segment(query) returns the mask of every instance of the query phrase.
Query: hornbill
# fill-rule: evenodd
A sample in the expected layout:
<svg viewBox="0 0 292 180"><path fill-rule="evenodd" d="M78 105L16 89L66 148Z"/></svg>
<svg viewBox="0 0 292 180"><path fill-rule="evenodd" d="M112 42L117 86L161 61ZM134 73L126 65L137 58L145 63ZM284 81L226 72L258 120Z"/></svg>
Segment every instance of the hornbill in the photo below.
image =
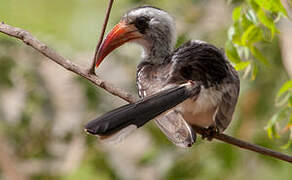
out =
<svg viewBox="0 0 292 180"><path fill-rule="evenodd" d="M142 99L135 103L131 103L116 109L88 123L85 127L85 131L91 134L100 136L104 140L113 140L118 141L132 130L143 125L150 120L154 118L157 125L172 142L176 145L184 147L190 147L196 141L196 133L193 127L198 126L203 127L208 129L206 136L212 137L213 132L223 132L228 126L231 120L238 99L240 84L238 75L226 57L223 51L208 43L201 41L190 41L185 43L174 51L176 36L174 20L166 11L152 6L142 6L129 11L122 17L120 21L107 35L98 53L97 66L101 63L106 56L115 49L127 42L135 42L143 47L142 60L137 68L136 83L139 95Z"/></svg>

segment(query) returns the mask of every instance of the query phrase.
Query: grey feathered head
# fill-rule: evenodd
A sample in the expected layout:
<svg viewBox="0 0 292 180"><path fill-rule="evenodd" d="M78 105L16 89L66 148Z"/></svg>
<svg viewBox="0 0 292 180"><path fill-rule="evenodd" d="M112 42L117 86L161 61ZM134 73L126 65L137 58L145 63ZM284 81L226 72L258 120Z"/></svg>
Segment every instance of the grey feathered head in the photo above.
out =
<svg viewBox="0 0 292 180"><path fill-rule="evenodd" d="M136 8L131 10L122 17L123 18L121 19L130 24L135 24L135 25L138 29L140 33L144 34L144 38L151 42L152 43L156 43L152 41L162 41L167 45L168 45L170 49L173 48L174 44L175 44L176 38L175 26L173 18L165 11L151 6L141 6L143 7Z"/></svg>
<svg viewBox="0 0 292 180"><path fill-rule="evenodd" d="M105 40L99 52L97 64L97 67L105 57L112 51L123 44L127 42L134 42L140 44L144 49L145 54L149 57L155 58L159 59L165 57L171 53L175 44L176 40L176 36L174 20L168 13L161 9L150 6L142 6L129 11L122 17L120 22L110 31Z"/></svg>

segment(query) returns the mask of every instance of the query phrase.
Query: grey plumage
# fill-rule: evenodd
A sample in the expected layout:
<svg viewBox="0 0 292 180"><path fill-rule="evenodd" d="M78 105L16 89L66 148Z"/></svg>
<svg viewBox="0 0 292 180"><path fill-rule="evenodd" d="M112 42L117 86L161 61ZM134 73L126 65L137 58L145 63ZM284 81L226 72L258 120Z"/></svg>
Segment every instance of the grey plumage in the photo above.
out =
<svg viewBox="0 0 292 180"><path fill-rule="evenodd" d="M205 114L211 114L213 123L207 125L216 127L221 132L225 130L231 121L239 93L239 80L238 75L225 56L223 51L208 43L201 41L190 41L184 44L176 50L172 51L174 44L169 42L175 41L175 30L173 22L167 22L174 20L163 10L163 16L159 18L166 22L159 27L156 26L146 32L146 40L149 35L151 39L143 43L144 51L146 55L142 60L138 67L137 76L137 87L140 97L143 98L158 92L168 87L191 81L199 82L203 84L202 97L204 97L204 90L209 98L201 98L201 104L208 103L209 99L213 99L212 110L203 109ZM189 120L196 117L187 117L183 115L182 107L178 107L168 112L168 116L160 117L155 119L156 123L172 142L180 146L186 146L193 143L191 139L192 133L189 126L196 120ZM160 14L156 11L162 11L151 7L143 7L143 13L136 13L136 9L126 14L127 17L131 16L132 20L141 16L147 16L147 14ZM167 45L167 53L159 54L164 47L163 44ZM175 124L182 124L179 127ZM168 27L164 27L166 23ZM196 107L193 107L194 112ZM184 124L184 121L189 122ZM196 125L202 125L200 123Z"/></svg>
<svg viewBox="0 0 292 180"><path fill-rule="evenodd" d="M142 30L144 35L143 39L139 39L132 41L141 45L144 49L143 57L143 61L147 61L153 63L160 64L164 62L165 58L171 54L173 50L176 40L176 35L175 26L173 18L167 12L155 7L147 6L142 6L144 7L139 7L129 11L120 19L129 24L134 24L139 18L144 17L148 19L147 24L147 29Z"/></svg>
<svg viewBox="0 0 292 180"><path fill-rule="evenodd" d="M154 119L158 126L171 141L178 146L189 147L195 142L195 133L192 126L199 126L207 128L211 127L221 132L225 130L231 122L233 113L238 99L240 85L238 75L226 57L223 51L208 43L201 41L190 41L173 51L176 40L175 26L173 18L166 12L158 8L147 6L133 9L125 14L121 20L120 25L116 26L110 35L108 40L103 47L104 51L100 55L99 63L113 49L128 41L135 42L143 47L142 61L138 66L136 81L139 96L143 99L161 92L163 94L169 89L180 87L183 84L193 84L200 85L200 92L195 96L190 96L181 103ZM114 125L113 129L119 131L129 125L134 118L136 123L140 123L138 119L127 115L135 116L135 106L127 104L113 114L118 118L126 116L118 121L114 118L107 119L103 117L113 117L110 113L100 118L88 127L94 129L98 127L106 127L103 131L111 134L117 132L108 130L109 124ZM156 116L155 113L165 111L164 106L155 106L155 110L150 108L148 113L140 115L141 123L145 123ZM171 96L166 96L156 100L152 97L150 100L155 104L161 104L166 105L168 102L168 98L174 98ZM142 100L137 111L141 112L145 110L143 104L147 102ZM122 28L124 33L118 34ZM153 116L149 116L149 114L154 113ZM171 99L169 102L175 102Z"/></svg>
<svg viewBox="0 0 292 180"><path fill-rule="evenodd" d="M171 111L168 116L156 118L155 121L160 128L167 136L171 141L180 146L186 146L192 142L191 138L192 134L189 127L193 124L208 128L210 126L214 126L222 133L228 126L231 121L239 93L239 79L237 73L228 61L221 50L205 42L191 41L183 45L173 53L173 55L166 59L167 64L152 64L144 61L139 65L137 73L137 86L139 95L143 98L158 92L166 88L184 83L190 81L201 83L203 88L197 100L192 103L186 101ZM205 124L201 122L196 124L197 118L205 117L204 113L211 116L207 117L211 123L206 122ZM174 128L177 124L184 124L179 128ZM182 121L189 122L185 125ZM194 116L189 113L195 112ZM201 110L204 112L197 112Z"/></svg>

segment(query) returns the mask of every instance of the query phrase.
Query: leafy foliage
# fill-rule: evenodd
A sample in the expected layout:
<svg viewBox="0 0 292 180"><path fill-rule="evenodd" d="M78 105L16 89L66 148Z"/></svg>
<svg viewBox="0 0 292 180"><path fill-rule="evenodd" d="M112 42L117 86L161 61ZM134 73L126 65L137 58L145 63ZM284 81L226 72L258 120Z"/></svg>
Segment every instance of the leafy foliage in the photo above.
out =
<svg viewBox="0 0 292 180"><path fill-rule="evenodd" d="M288 142L283 146L281 147L286 148L288 148L292 142L292 80L290 80L283 84L283 85L278 92L276 96L275 104L280 107L280 110L276 113L273 116L266 126L266 129L270 138L277 137L279 138L281 134L282 134L286 132L290 133ZM279 126L279 122L286 120L284 127L285 128L280 128Z"/></svg>
<svg viewBox="0 0 292 180"><path fill-rule="evenodd" d="M232 14L233 24L229 29L228 36L229 39L225 45L226 53L229 59L235 64L236 68L240 71L245 70L250 68L247 67L252 67L252 71L251 78L254 79L254 74L256 74L258 65L256 61L266 66L270 64L267 58L263 54L260 49L260 45L264 42L268 42L273 40L275 36L279 31L276 26L276 22L278 21L280 17L287 16L287 13L280 1L281 0L272 0L268 1L260 0L246 0L234 9Z"/></svg>
<svg viewBox="0 0 292 180"><path fill-rule="evenodd" d="M235 65L236 70L241 71L251 72L251 79L254 80L258 72L258 63L262 64L267 67L270 67L270 62L261 50L261 45L266 42L270 42L275 38L275 34L280 33L276 25L276 24L281 17L288 17L287 13L280 0L245 0L239 6L235 7L232 14L233 24L229 30L229 39L225 46L227 56ZM288 120L283 129L282 132L290 131L290 139L284 147L288 147L291 143L292 139L292 113L291 115L292 107L292 80L286 82L278 92L276 98L276 105L280 106L280 110L276 113L272 117L265 128L270 138L276 137L280 137L280 129L278 122L284 120Z"/></svg>

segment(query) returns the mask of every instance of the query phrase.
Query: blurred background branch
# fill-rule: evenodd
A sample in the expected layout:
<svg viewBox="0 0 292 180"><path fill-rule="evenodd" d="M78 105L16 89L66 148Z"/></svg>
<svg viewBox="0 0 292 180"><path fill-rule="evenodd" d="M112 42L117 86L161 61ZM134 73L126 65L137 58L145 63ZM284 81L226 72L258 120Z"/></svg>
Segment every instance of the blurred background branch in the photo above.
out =
<svg viewBox="0 0 292 180"><path fill-rule="evenodd" d="M19 169L19 162L15 153L13 149L7 140L5 136L4 137L2 133L0 133L0 166L3 171L3 177L8 180L26 180L30 179L24 174L24 172Z"/></svg>

